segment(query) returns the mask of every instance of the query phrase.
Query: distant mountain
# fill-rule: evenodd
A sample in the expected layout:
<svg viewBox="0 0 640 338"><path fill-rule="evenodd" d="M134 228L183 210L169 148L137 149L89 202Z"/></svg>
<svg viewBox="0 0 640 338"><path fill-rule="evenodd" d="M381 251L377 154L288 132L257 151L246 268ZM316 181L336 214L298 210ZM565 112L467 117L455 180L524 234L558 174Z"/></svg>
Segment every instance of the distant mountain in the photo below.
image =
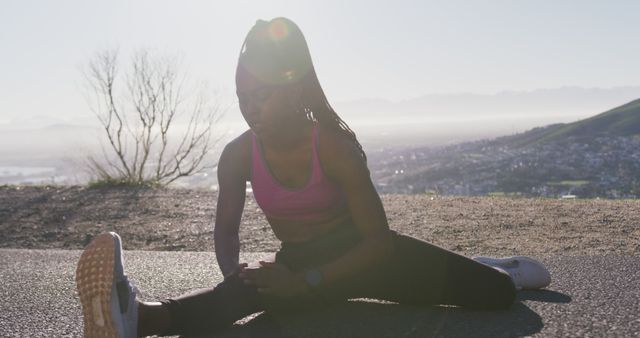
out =
<svg viewBox="0 0 640 338"><path fill-rule="evenodd" d="M355 131L368 150L391 147L434 146L484 139L524 132L535 127L561 123L569 123L592 116L640 96L640 86L628 86L627 87L597 88L566 87L525 91L505 91L492 94L464 93L430 94L404 100L394 101L380 98L362 99L350 101L332 102L333 107Z"/></svg>
<svg viewBox="0 0 640 338"><path fill-rule="evenodd" d="M507 119L513 119L525 116L546 116L555 117L555 121L561 122L568 121L575 121L576 117L582 118L604 110L620 102L624 102L637 98L640 94L640 86L624 86L626 87L600 88L566 87L546 89L539 89L531 91L505 91L494 94L461 93L439 94L430 94L399 101L393 101L379 98L363 99L351 101L335 102L332 106L348 121L367 120L384 120L395 121L399 118L414 121L432 121L436 119L476 119L490 117L499 117Z"/></svg>
<svg viewBox="0 0 640 338"><path fill-rule="evenodd" d="M625 137L640 134L640 99L636 99L628 103L592 117L571 123L566 123L556 124L544 127L536 128L521 134L499 138L496 140L512 147L522 147L551 142L558 142L568 138L579 139L592 139L596 137L606 136L611 137Z"/></svg>
<svg viewBox="0 0 640 338"><path fill-rule="evenodd" d="M575 122L536 128L520 134L489 140L470 142L439 148L417 148L394 153L376 154L371 159L379 158L379 162L371 163L373 177L379 191L389 193L429 193L461 195L512 194L531 196L556 197L569 194L581 197L640 198L640 98L592 117Z"/></svg>
<svg viewBox="0 0 640 338"><path fill-rule="evenodd" d="M33 160L51 159L55 161L63 157L79 155L84 156L89 153L94 152L99 153L101 148L99 142L103 131L95 126L58 123L42 127L19 129L0 130L0 166L22 165Z"/></svg>

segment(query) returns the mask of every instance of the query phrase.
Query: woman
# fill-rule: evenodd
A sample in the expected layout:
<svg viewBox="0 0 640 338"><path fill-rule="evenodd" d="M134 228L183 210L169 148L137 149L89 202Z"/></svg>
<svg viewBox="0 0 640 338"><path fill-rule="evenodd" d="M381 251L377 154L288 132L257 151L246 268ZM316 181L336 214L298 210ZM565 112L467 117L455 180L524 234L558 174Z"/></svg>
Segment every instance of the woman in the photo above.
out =
<svg viewBox="0 0 640 338"><path fill-rule="evenodd" d="M196 334L224 329L247 315L264 310L282 311L301 310L336 304L351 298L375 298L407 304L446 304L486 310L507 309L514 302L516 288L539 288L549 284L549 274L540 263L525 257L516 257L500 260L486 258L470 259L417 239L390 230L382 204L370 179L365 154L354 133L330 106L318 81L305 39L297 26L286 18L277 18L268 22L259 20L246 37L239 59L236 75L237 92L241 112L250 129L228 144L221 155L218 168L219 190L214 234L216 255L225 280L213 288L159 302L137 302L134 290L124 273L120 239L114 232L100 235L87 247L78 264L77 282L84 313L85 336L108 334L126 337L153 335ZM238 230L245 201L246 182L250 182L254 195L282 246L274 256L252 264L240 263Z"/></svg>

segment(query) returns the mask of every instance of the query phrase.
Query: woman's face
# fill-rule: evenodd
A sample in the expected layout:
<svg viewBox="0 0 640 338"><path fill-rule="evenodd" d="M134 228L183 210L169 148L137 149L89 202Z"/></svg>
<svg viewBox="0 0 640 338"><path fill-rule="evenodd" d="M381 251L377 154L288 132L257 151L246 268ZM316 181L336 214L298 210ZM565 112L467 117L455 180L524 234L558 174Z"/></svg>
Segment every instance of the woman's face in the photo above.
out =
<svg viewBox="0 0 640 338"><path fill-rule="evenodd" d="M258 80L257 78L246 71L239 70L236 76L237 93L240 110L245 120L253 131L260 136L264 136L273 135L286 130L291 127L300 122L300 117L304 118L294 107L299 95L299 91L295 86L277 85L268 85Z"/></svg>

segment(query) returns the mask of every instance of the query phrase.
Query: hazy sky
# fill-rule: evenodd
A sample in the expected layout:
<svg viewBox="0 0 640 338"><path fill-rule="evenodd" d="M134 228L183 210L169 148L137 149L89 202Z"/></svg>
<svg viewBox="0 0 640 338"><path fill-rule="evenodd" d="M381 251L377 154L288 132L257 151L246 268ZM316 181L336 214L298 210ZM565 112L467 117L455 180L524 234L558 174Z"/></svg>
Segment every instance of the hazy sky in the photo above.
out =
<svg viewBox="0 0 640 338"><path fill-rule="evenodd" d="M308 40L320 80L331 102L373 97L399 100L431 93L494 93L505 90L528 90L566 86L609 87L640 84L640 1L562 1L558 0L428 1L212 1L124 0L114 1L64 0L52 1L3 0L0 13L0 125L15 117L36 115L73 118L87 113L87 107L80 90L82 82L80 69L97 50L117 46L124 56L135 48L146 47L181 55L191 75L231 94L234 90L234 73L236 60L242 40L256 19L286 16L297 22Z"/></svg>

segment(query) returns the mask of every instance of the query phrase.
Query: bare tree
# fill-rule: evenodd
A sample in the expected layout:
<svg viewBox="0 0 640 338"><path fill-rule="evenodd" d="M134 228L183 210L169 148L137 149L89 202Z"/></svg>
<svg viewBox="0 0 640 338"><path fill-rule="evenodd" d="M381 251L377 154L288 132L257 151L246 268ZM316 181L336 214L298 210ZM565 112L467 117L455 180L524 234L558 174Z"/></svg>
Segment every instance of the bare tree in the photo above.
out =
<svg viewBox="0 0 640 338"><path fill-rule="evenodd" d="M214 102L203 84L192 90L185 89L186 77L181 71L175 58L155 57L146 49L134 53L124 78L120 77L117 51L109 50L97 53L89 63L85 76L92 110L99 120L107 140L107 146L103 144L102 157L88 156L90 172L100 181L137 184L167 185L179 178L192 175L212 167L214 163L205 163L207 156L219 138L212 138L213 127L223 114L220 103ZM182 128L177 127L182 122Z"/></svg>

